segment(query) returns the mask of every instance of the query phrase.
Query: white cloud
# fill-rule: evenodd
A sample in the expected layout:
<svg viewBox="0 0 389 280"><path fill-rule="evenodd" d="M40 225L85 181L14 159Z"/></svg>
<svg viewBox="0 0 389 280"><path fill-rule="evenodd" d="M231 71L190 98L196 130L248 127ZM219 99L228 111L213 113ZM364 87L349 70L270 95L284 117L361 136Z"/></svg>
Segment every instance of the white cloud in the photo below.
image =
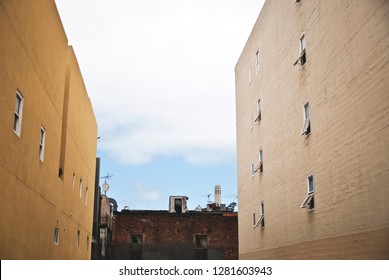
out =
<svg viewBox="0 0 389 280"><path fill-rule="evenodd" d="M56 0L70 43L74 46L89 94L98 120L100 137L99 150L112 159L133 165L146 164L159 156L180 157L192 164L217 164L222 163L235 152L234 67L258 14L263 1L253 0L240 1L216 0L163 0L136 0L132 1L120 0L111 1L105 0L94 1Z"/></svg>
<svg viewBox="0 0 389 280"><path fill-rule="evenodd" d="M134 192L134 196L138 198L147 202L153 202L153 203L162 201L161 200L161 196L159 192L159 191L151 189L147 187L139 185L137 185L133 188L135 188Z"/></svg>

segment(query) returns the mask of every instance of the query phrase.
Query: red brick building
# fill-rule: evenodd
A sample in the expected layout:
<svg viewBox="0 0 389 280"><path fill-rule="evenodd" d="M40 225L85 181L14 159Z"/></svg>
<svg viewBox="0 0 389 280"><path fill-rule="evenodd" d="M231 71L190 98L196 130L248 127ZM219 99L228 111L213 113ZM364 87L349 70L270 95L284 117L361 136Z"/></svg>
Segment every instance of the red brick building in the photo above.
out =
<svg viewBox="0 0 389 280"><path fill-rule="evenodd" d="M172 213L168 211L134 210L124 210L115 213L113 225L113 242L112 255L113 259L215 259L238 259L238 213L222 211L201 212L191 211L183 213Z"/></svg>

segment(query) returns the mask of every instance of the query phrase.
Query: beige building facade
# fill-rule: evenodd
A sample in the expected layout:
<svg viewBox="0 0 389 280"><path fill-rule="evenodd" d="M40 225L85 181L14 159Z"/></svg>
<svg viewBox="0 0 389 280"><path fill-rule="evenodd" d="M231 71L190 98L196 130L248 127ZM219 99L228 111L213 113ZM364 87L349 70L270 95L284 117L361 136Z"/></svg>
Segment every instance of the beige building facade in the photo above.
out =
<svg viewBox="0 0 389 280"><path fill-rule="evenodd" d="M389 152L389 0L350 0L344 1L296 0L267 0L254 26L235 68L236 80L236 111L239 212L239 249L240 259L389 259Z"/></svg>
<svg viewBox="0 0 389 280"><path fill-rule="evenodd" d="M91 103L87 94L76 58L72 48L68 46L67 38L54 1L0 0L0 178L1 182L0 211L0 259L90 259L91 253L93 206L96 156L97 125Z"/></svg>

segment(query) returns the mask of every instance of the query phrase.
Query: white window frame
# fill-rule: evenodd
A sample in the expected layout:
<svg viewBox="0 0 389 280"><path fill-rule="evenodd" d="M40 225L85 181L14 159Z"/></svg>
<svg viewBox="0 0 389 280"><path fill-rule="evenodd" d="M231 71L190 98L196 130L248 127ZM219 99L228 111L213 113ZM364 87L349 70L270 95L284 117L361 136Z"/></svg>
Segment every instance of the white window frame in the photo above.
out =
<svg viewBox="0 0 389 280"><path fill-rule="evenodd" d="M81 177L80 179L79 188L79 198L82 198L82 186L83 182Z"/></svg>
<svg viewBox="0 0 389 280"><path fill-rule="evenodd" d="M259 205L260 217L258 221L256 221L255 216L255 212L253 212L253 229L254 229L259 226L260 228L264 228L265 227L264 222L264 201L261 201Z"/></svg>
<svg viewBox="0 0 389 280"><path fill-rule="evenodd" d="M304 134L307 136L311 134L311 108L309 100L307 101L306 101L303 107L304 124L301 131L301 135L305 135ZM308 107L308 110L307 109ZM308 112L308 115L307 113Z"/></svg>
<svg viewBox="0 0 389 280"><path fill-rule="evenodd" d="M59 243L60 232L58 227L55 228L54 237L54 244L56 245L60 244Z"/></svg>
<svg viewBox="0 0 389 280"><path fill-rule="evenodd" d="M298 59L294 62L293 66L300 64L300 68L303 68L307 61L306 54L306 43L305 32L303 32L299 39L299 55ZM304 59L304 64L303 62Z"/></svg>
<svg viewBox="0 0 389 280"><path fill-rule="evenodd" d="M258 74L260 69L260 63L259 54L259 50L257 50L256 53L256 74Z"/></svg>
<svg viewBox="0 0 389 280"><path fill-rule="evenodd" d="M23 95L21 94L19 90L17 90L16 93L16 99L14 115L14 122L13 129L17 136L18 134L19 138L21 134L22 120L23 111L24 101Z"/></svg>
<svg viewBox="0 0 389 280"><path fill-rule="evenodd" d="M314 179L313 174L309 174L307 177L307 195L305 199L301 205L300 208L306 208L308 205L308 210L312 211L313 209L314 211L315 207L311 207L311 202L314 201ZM312 180L312 185L313 187L311 191L310 184L310 177Z"/></svg>
<svg viewBox="0 0 389 280"><path fill-rule="evenodd" d="M265 216L264 209L264 201L261 201L260 204L260 212L261 218L259 222L258 222L261 228L264 228L265 227L264 220L264 214Z"/></svg>
<svg viewBox="0 0 389 280"><path fill-rule="evenodd" d="M41 127L40 132L40 136L39 153L39 158L42 163L44 160L45 144L46 131L44 127L42 125Z"/></svg>
<svg viewBox="0 0 389 280"><path fill-rule="evenodd" d="M255 171L256 173L254 162L253 160L251 163L251 176L254 177Z"/></svg>
<svg viewBox="0 0 389 280"><path fill-rule="evenodd" d="M300 58L299 58L301 66L302 68L306 63L306 42L305 33L304 31L300 37L299 41L300 51ZM303 65L302 61L302 60L304 56L305 61Z"/></svg>
<svg viewBox="0 0 389 280"><path fill-rule="evenodd" d="M75 173L73 173L72 182L72 188L75 188L75 181L76 177Z"/></svg>
<svg viewBox="0 0 389 280"><path fill-rule="evenodd" d="M85 193L85 205L88 205L88 190L89 190L87 185Z"/></svg>
<svg viewBox="0 0 389 280"><path fill-rule="evenodd" d="M258 155L259 156L259 160L258 171L261 175L263 172L263 151L262 147L260 147Z"/></svg>
<svg viewBox="0 0 389 280"><path fill-rule="evenodd" d="M257 102L256 106L257 108L257 116L255 120L253 121L256 122L260 122L261 118L261 99L258 99Z"/></svg>
<svg viewBox="0 0 389 280"><path fill-rule="evenodd" d="M250 65L248 73L248 81L250 85L252 81L252 69Z"/></svg>

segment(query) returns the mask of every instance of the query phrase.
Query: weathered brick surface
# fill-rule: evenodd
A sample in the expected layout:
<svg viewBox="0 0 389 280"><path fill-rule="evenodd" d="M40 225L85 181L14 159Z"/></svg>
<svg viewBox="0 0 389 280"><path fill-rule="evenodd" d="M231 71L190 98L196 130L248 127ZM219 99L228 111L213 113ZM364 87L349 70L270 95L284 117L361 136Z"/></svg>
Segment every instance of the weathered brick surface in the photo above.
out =
<svg viewBox="0 0 389 280"><path fill-rule="evenodd" d="M219 212L193 212L180 214L172 213L165 211L123 211L116 214L114 219L113 234L113 254L115 259L129 259L131 247L130 240L131 235L143 235L143 259L195 259L195 235L206 235L208 243L208 258L238 259L238 219L237 214L230 214Z"/></svg>

